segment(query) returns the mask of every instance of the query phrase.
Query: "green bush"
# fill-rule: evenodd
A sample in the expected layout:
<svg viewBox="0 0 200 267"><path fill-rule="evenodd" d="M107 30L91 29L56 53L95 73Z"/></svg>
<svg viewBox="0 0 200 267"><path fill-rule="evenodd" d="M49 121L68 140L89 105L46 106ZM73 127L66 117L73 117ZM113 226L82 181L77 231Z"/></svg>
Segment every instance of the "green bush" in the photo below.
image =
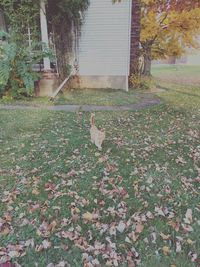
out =
<svg viewBox="0 0 200 267"><path fill-rule="evenodd" d="M20 47L16 42L14 42L9 34L1 32L0 35L0 94L1 98L4 94L12 96L14 98L21 96L19 95L24 95L29 96L33 95L34 89L34 84L39 78L39 74L33 71L33 65L37 63L45 56L49 56L49 51L44 49L42 43L35 43L30 47L23 47L25 46Z"/></svg>

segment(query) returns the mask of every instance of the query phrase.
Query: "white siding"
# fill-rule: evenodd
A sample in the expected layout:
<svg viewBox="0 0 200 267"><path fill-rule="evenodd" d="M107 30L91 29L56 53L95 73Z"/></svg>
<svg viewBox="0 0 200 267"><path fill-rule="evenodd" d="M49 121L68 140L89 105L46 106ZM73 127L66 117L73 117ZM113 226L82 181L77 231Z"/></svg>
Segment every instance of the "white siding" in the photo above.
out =
<svg viewBox="0 0 200 267"><path fill-rule="evenodd" d="M85 15L84 22L81 29L81 35L79 45L79 74L84 76L85 75L94 76L92 75L103 76L116 76L123 75L127 76L129 72L130 39L130 14L131 0L123 0L119 3L112 4L112 0L90 0L90 5Z"/></svg>

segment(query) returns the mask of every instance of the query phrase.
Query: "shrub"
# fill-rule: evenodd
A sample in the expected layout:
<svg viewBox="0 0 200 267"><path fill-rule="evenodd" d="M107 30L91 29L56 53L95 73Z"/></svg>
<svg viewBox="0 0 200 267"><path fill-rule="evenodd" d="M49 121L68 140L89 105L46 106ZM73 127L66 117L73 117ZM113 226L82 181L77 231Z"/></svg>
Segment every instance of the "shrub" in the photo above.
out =
<svg viewBox="0 0 200 267"><path fill-rule="evenodd" d="M39 79L40 75L33 70L33 65L37 63L45 56L49 56L49 51L42 48L43 44L41 43L35 43L30 47L21 47L14 42L9 34L0 32L0 37L0 96L2 96L6 93L16 98L20 95L25 95L29 96L33 95L34 89L34 83Z"/></svg>
<svg viewBox="0 0 200 267"><path fill-rule="evenodd" d="M130 78L130 83L132 88L136 89L147 90L153 88L151 87L155 87L155 82L153 78L151 77L145 77L138 75L139 76L133 75Z"/></svg>

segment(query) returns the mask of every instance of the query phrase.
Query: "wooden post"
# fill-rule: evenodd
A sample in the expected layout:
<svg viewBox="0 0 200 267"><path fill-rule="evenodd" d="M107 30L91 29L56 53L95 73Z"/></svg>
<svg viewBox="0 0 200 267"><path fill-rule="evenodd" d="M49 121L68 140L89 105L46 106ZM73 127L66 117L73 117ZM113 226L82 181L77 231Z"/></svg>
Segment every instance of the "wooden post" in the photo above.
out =
<svg viewBox="0 0 200 267"><path fill-rule="evenodd" d="M50 60L49 57L45 57L44 59L43 57L44 66L42 76L39 82L39 89L37 93L40 96L51 96L57 86L57 78L58 78L57 74L55 74L51 68L50 64ZM41 36L42 42L47 46L45 47L49 48L48 26L46 15L45 0L40 0L40 18L41 32Z"/></svg>
<svg viewBox="0 0 200 267"><path fill-rule="evenodd" d="M0 8L0 30L7 32L6 31L6 26L4 16L3 10Z"/></svg>
<svg viewBox="0 0 200 267"><path fill-rule="evenodd" d="M45 4L44 0L40 0L40 18L41 32L42 42L45 43L46 46L49 47L48 32L47 22L46 15L46 11ZM46 56L43 60L44 64L44 71L49 71L51 69L50 64L50 59L47 57Z"/></svg>

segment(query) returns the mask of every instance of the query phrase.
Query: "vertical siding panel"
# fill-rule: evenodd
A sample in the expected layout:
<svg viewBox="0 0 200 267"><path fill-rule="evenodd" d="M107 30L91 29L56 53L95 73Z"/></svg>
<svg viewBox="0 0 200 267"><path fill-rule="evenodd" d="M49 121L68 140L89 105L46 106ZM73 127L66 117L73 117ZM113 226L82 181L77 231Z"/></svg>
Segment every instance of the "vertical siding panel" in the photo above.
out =
<svg viewBox="0 0 200 267"><path fill-rule="evenodd" d="M113 4L111 0L90 0L90 5L85 15L84 22L81 29L81 35L79 45L79 54L78 58L79 64L79 74L91 76L96 75L101 76L105 75L110 76L120 75L125 76L129 73L129 69L130 43L130 10L131 6L130 4L131 0L123 0L119 3Z"/></svg>

